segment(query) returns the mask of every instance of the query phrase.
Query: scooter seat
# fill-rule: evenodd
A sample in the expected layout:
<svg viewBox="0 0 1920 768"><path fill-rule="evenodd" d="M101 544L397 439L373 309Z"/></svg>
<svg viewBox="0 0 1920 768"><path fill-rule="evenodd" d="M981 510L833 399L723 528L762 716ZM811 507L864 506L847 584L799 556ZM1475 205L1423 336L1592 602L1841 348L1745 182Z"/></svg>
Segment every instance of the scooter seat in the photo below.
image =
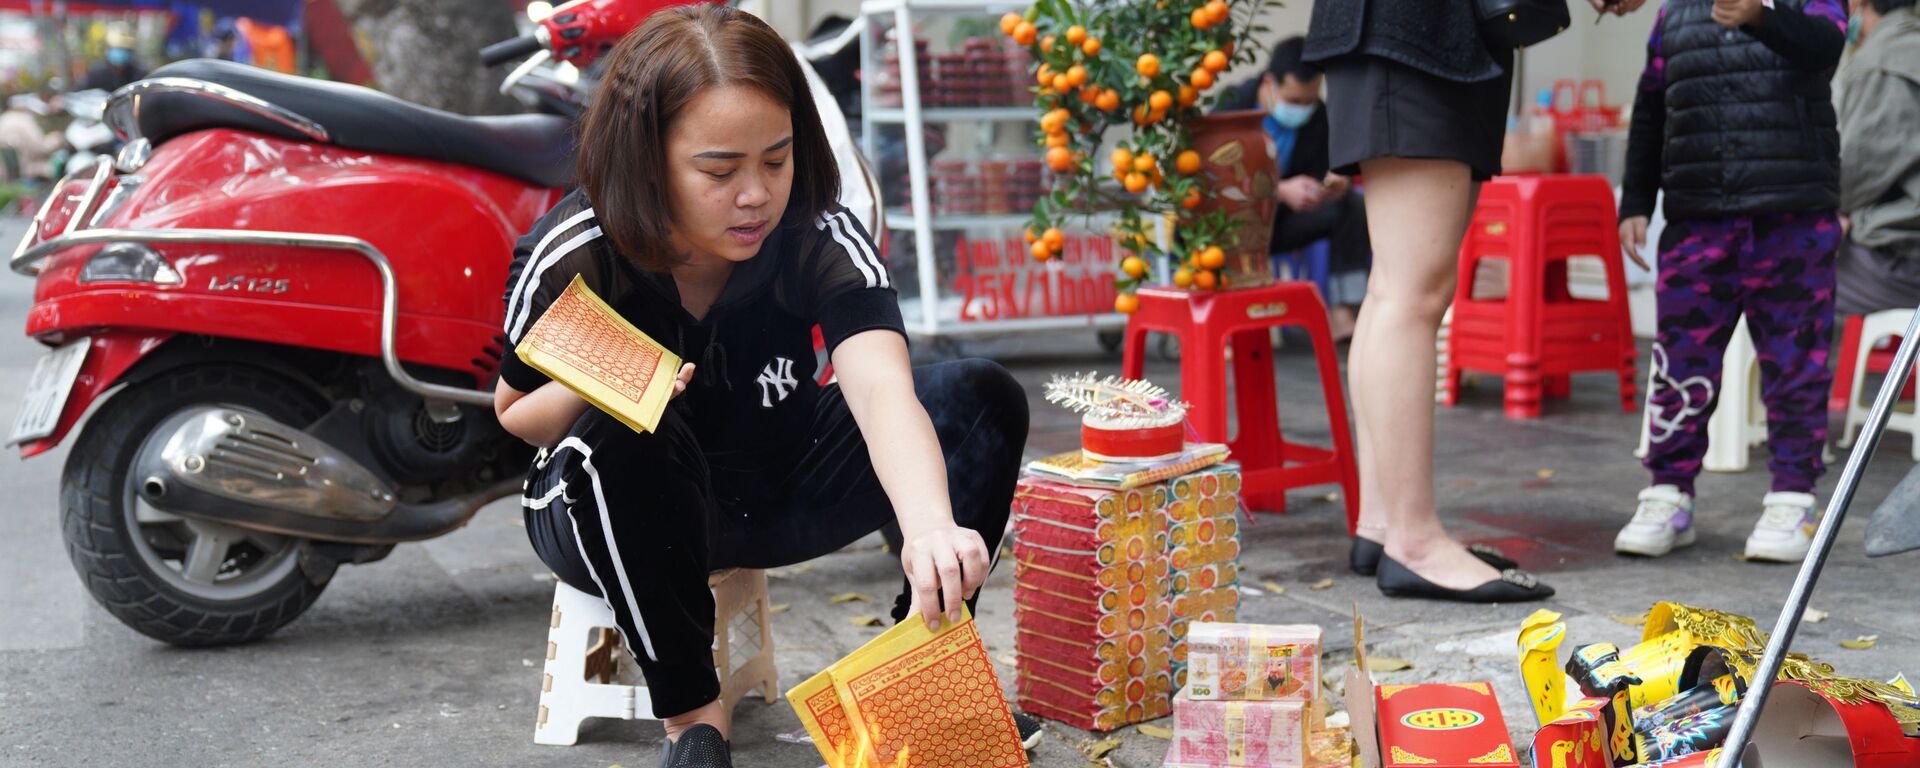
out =
<svg viewBox="0 0 1920 768"><path fill-rule="evenodd" d="M351 149L429 159L483 168L537 185L560 188L574 184L572 123L559 116L532 114L468 117L422 106L361 86L287 75L223 60L191 58L153 70L148 78L171 77L195 79L228 87L314 121L326 130L330 144ZM156 147L172 137L199 130L224 127L298 140L314 140L274 120L229 103L189 93L163 92L143 96L136 112L140 133Z"/></svg>

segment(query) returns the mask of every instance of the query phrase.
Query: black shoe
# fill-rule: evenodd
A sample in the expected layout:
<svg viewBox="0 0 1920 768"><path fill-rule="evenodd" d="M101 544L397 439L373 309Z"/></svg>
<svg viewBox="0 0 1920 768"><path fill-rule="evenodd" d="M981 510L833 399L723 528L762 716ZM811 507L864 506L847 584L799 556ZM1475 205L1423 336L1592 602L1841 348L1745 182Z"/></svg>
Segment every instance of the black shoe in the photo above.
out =
<svg viewBox="0 0 1920 768"><path fill-rule="evenodd" d="M1384 554L1384 545L1362 537L1353 537L1350 552L1350 569L1354 574L1364 576L1375 576L1381 559ZM1517 569L1519 565L1496 548L1479 544L1467 545L1469 553L1497 570Z"/></svg>
<svg viewBox="0 0 1920 768"><path fill-rule="evenodd" d="M1539 582L1532 574L1516 569L1504 569L1499 578L1482 584L1470 590L1454 590L1439 586L1414 573L1390 557L1382 555L1376 584L1383 594L1393 597L1414 597L1472 603L1501 603L1537 600L1553 596L1556 592L1553 588Z"/></svg>
<svg viewBox="0 0 1920 768"><path fill-rule="evenodd" d="M712 725L698 724L683 732L677 740L668 743L663 752L661 768L733 768L729 744Z"/></svg>
<svg viewBox="0 0 1920 768"><path fill-rule="evenodd" d="M1031 752L1040 742L1045 733L1041 723L1038 719L1014 709L1012 715L1024 749Z"/></svg>

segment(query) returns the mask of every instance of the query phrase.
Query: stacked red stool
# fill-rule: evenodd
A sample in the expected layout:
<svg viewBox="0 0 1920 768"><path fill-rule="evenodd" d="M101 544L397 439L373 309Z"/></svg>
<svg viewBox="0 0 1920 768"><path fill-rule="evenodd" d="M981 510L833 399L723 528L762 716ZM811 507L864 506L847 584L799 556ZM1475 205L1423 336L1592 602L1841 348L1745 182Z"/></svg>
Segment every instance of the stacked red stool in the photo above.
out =
<svg viewBox="0 0 1920 768"><path fill-rule="evenodd" d="M1351 531L1358 518L1359 490L1350 430L1326 309L1314 284L1307 282L1282 282L1267 286L1219 292L1196 292L1158 286L1139 289L1140 308L1130 316L1124 342L1123 377L1141 379L1148 332L1170 333L1179 340L1181 352L1181 398L1189 403L1188 417L1199 441L1228 443L1243 472L1242 496L1249 510L1284 511L1286 489L1323 484L1341 485ZM1269 328L1291 325L1303 326L1312 338L1333 444L1332 449L1285 441L1279 422ZM1238 434L1229 438L1226 348L1231 347Z"/></svg>
<svg viewBox="0 0 1920 768"><path fill-rule="evenodd" d="M1544 395L1563 397L1570 391L1570 373L1610 370L1617 373L1622 409L1631 412L1636 406L1635 346L1633 341L1612 190L1603 176L1578 175L1495 179L1483 185L1477 209L1463 243L1449 336L1444 401L1450 406L1456 403L1463 369L1503 375L1506 416L1516 419L1538 418ZM1605 267L1607 297L1603 300L1578 300L1569 295L1567 281L1569 258L1595 255ZM1475 300L1473 293L1476 268L1487 258L1507 261L1509 285L1505 297Z"/></svg>

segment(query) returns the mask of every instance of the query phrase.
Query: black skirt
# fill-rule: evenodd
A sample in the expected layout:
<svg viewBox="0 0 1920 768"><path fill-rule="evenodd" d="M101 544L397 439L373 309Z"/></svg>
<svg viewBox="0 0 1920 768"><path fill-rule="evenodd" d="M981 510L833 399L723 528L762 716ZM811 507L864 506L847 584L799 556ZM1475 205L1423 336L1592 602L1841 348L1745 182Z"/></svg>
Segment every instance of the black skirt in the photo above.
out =
<svg viewBox="0 0 1920 768"><path fill-rule="evenodd" d="M1469 165L1474 179L1483 181L1499 174L1511 89L1511 65L1498 77L1480 82L1460 82L1435 76L1401 63L1370 55L1347 55L1326 62L1331 162L1336 172L1354 175L1362 161L1383 157L1455 160Z"/></svg>

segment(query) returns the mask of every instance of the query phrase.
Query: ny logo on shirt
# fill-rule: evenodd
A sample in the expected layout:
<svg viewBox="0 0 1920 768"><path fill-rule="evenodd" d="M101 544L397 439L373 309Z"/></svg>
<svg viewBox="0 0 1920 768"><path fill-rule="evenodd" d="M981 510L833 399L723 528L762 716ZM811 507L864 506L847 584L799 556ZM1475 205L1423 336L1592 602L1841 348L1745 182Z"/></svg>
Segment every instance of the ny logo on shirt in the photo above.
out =
<svg viewBox="0 0 1920 768"><path fill-rule="evenodd" d="M776 402L783 401L798 384L793 372L793 360L783 357L777 357L767 365L756 379L762 390L762 408L772 408Z"/></svg>

